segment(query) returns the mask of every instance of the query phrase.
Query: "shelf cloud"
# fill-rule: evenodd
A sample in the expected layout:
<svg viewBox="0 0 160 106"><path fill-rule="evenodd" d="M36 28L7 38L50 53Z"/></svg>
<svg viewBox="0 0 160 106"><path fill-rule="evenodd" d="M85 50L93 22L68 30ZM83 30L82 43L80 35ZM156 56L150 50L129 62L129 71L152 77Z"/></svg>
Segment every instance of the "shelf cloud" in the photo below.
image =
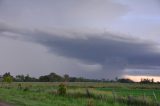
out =
<svg viewBox="0 0 160 106"><path fill-rule="evenodd" d="M156 0L136 0L132 1L124 0L119 0L115 1L111 0L82 0L78 1L72 0L53 0L38 0L30 1L26 0L22 1L18 0L11 1L7 0L0 0L0 58L2 58L0 61L1 72L5 72L11 70L13 74L22 73L28 73L34 76L51 72L55 72L62 75L62 74L67 73L74 76L79 76L93 78L108 78L112 79L116 77L121 77L129 75L135 76L140 75L144 76L150 74L150 76L160 76L160 42L159 44L160 36L160 13L159 2Z"/></svg>
<svg viewBox="0 0 160 106"><path fill-rule="evenodd" d="M46 47L47 48L49 53L53 53L59 56L64 56L64 57L76 59L85 64L91 65L98 64L102 67L100 70L97 70L97 72L108 75L109 76L114 77L125 74L124 70L128 68L135 69L137 68L142 69L155 69L160 68L160 51L157 51L158 44L151 42L135 38L129 38L122 35L109 32L99 33L86 32L70 31L66 32L62 30L56 31L57 30L48 32L43 30L27 30L13 27L5 25L1 25L0 29L1 35L12 38L15 38L29 42L37 43Z"/></svg>

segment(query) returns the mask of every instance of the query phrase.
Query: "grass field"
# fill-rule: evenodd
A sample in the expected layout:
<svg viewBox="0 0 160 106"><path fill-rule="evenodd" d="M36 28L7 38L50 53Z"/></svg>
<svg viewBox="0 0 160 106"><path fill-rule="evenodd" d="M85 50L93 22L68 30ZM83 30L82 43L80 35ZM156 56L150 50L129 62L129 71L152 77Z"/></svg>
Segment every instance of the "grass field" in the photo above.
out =
<svg viewBox="0 0 160 106"><path fill-rule="evenodd" d="M57 93L58 85L61 83L43 83L39 82L33 83L25 82L27 83L13 83L8 85L4 84L1 84L0 93L0 100L3 101L13 104L15 106L159 106L160 96L160 85L156 84L139 84L137 83L133 84L111 83L106 83L84 82L74 82L66 83L67 87L67 94L65 95L60 95ZM89 93L90 94L87 94L86 89L88 89ZM19 84L21 84L21 88L19 88Z"/></svg>

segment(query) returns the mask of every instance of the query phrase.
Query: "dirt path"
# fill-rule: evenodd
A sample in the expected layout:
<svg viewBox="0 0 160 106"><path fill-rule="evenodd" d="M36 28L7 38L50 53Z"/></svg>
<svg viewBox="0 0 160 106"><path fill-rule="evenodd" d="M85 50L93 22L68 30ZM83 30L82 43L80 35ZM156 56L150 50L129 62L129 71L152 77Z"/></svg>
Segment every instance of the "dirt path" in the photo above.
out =
<svg viewBox="0 0 160 106"><path fill-rule="evenodd" d="M3 102L0 102L0 106L12 106L8 104Z"/></svg>

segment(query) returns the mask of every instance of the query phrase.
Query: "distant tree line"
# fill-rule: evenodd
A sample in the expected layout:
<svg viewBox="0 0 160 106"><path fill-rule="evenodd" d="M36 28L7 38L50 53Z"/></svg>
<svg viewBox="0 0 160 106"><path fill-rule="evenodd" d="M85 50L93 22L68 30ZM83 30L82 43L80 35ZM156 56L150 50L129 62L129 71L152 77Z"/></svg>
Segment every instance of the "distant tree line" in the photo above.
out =
<svg viewBox="0 0 160 106"><path fill-rule="evenodd" d="M12 81L17 82L112 82L127 83L136 83L132 80L127 78L120 78L120 79L116 77L115 80L108 80L104 79L104 78L100 80L98 79L88 79L81 77L71 77L67 74L66 74L63 76L57 75L59 74L53 73L53 72L47 75L40 76L39 78L31 77L29 74L25 75L21 74L23 75L16 75L15 77L10 74L10 72L8 72L0 76L0 81L4 81L8 82ZM142 80L138 83L147 84L155 83L153 77L152 79L140 79ZM156 83L160 83L158 82L157 82Z"/></svg>
<svg viewBox="0 0 160 106"><path fill-rule="evenodd" d="M118 79L117 82L124 83L136 83L132 80L127 78L120 78L122 79Z"/></svg>
<svg viewBox="0 0 160 106"><path fill-rule="evenodd" d="M154 79L153 78L151 79L145 78L147 79L141 79L140 83L146 84L150 83L154 83Z"/></svg>
<svg viewBox="0 0 160 106"><path fill-rule="evenodd" d="M5 73L6 74L0 76L0 81L4 81L2 80L8 77L9 77L15 82L65 82L63 81L68 82L98 82L102 80L92 79L88 79L81 77L71 77L67 74L66 74L63 76L61 76L55 73L51 73L47 75L40 76L39 78L31 77L29 74L25 75L21 74L23 75L16 75L15 77L10 74L10 72L9 72Z"/></svg>

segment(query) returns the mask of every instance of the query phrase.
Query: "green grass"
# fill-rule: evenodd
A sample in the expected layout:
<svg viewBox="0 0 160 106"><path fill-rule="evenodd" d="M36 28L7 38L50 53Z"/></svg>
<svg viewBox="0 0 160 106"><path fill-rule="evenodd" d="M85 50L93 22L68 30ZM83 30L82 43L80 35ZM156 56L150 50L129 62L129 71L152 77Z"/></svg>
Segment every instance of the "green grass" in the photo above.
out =
<svg viewBox="0 0 160 106"><path fill-rule="evenodd" d="M63 96L54 95L44 92L37 93L37 92L28 91L24 92L25 91L19 91L16 89L8 89L0 88L0 99L3 101L11 103L11 104L15 104L17 106L54 106L52 105L57 106L87 106L87 101L89 100L88 98L74 97L75 98L71 97ZM98 101L100 100L94 100L94 105L97 106L105 106L110 104L111 103L104 102ZM115 106L119 106L121 105L115 104Z"/></svg>
<svg viewBox="0 0 160 106"><path fill-rule="evenodd" d="M160 101L160 90L158 90L159 86L159 85L150 85L131 84L111 83L95 83L91 82L87 83L82 83L78 82L74 83L67 83L67 95L63 96L58 95L57 93L58 85L61 83L21 83L22 85L22 89L18 89L18 84L20 83L13 83L9 85L9 89L4 86L0 88L0 100L3 101L10 103L16 106L138 106L156 106L155 99L153 95L153 90L155 93L158 101ZM91 95L90 99L86 94L86 88L88 88ZM144 94L145 96L145 103L144 100ZM113 93L115 93L115 98L113 94ZM24 89L27 88L26 92Z"/></svg>
<svg viewBox="0 0 160 106"><path fill-rule="evenodd" d="M122 96L126 96L130 95L135 96L144 96L149 97L153 99L155 99L153 93L154 92L157 98L157 100L159 100L160 102L160 90L156 89L128 89L118 88L120 89L114 88L97 88L97 90L109 92L112 92L114 90L117 95Z"/></svg>

